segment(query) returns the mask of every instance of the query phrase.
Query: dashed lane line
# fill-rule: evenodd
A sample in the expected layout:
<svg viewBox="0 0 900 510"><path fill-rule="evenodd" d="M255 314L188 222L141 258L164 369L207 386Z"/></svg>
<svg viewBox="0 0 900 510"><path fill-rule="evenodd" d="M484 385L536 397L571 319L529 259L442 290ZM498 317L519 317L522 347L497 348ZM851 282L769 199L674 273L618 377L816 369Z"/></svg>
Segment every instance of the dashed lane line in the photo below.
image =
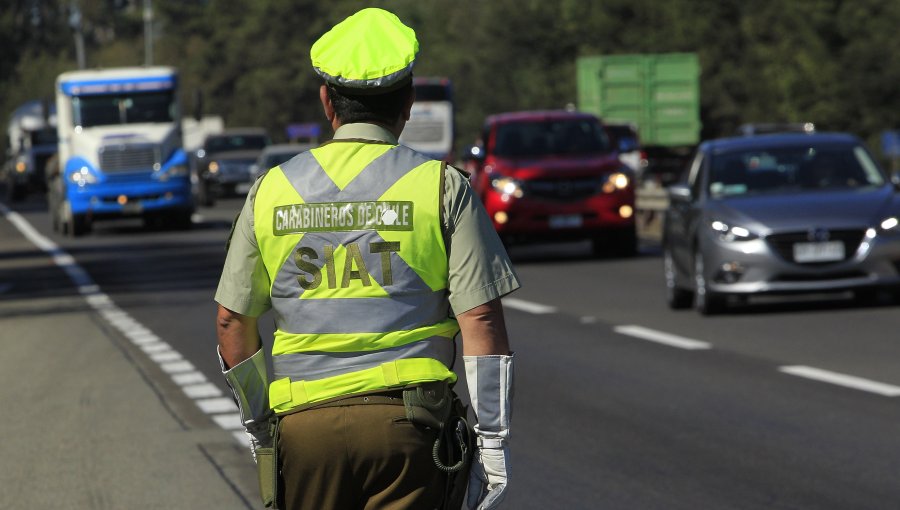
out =
<svg viewBox="0 0 900 510"><path fill-rule="evenodd" d="M900 396L900 386L892 385L855 376L830 371L807 366L801 366L784 366L779 368L780 372L817 381L863 391L889 397L895 397Z"/></svg>
<svg viewBox="0 0 900 510"><path fill-rule="evenodd" d="M175 349L115 304L111 298L103 292L86 271L78 265L74 258L50 239L39 232L23 217L0 202L0 212L28 240L47 254L60 268L66 272L88 305L98 313L106 322L119 331L158 365L197 407L223 429L231 432L238 442L249 445L236 404L231 398L223 396L223 392L213 384Z"/></svg>
<svg viewBox="0 0 900 510"><path fill-rule="evenodd" d="M847 374L840 373L803 365L779 366L779 372L799 377L888 397L900 397L900 386L885 383ZM636 325L623 325L612 328L616 333L641 339L668 346L688 350L708 350L714 348L711 343L681 336ZM503 298L504 306L528 313L537 314L545 314L556 313L557 309L551 306L512 298ZM596 317L590 316L579 319L582 324L592 324L596 322Z"/></svg>
<svg viewBox="0 0 900 510"><path fill-rule="evenodd" d="M689 350L703 350L713 348L710 343L680 336L635 325L614 326L614 331L621 334L673 347Z"/></svg>

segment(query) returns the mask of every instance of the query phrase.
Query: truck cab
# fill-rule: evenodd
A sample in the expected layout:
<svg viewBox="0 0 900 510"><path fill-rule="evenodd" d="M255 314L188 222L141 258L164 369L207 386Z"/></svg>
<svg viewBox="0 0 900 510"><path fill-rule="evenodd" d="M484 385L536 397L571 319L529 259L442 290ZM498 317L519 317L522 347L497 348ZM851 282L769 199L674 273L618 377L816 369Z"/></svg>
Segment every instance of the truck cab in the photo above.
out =
<svg viewBox="0 0 900 510"><path fill-rule="evenodd" d="M77 237L88 231L95 220L139 215L149 224L186 228L190 226L193 204L187 158L183 148L176 71L168 67L134 67L61 73L56 82L57 134L59 139L57 161L48 171L48 203L55 230Z"/></svg>
<svg viewBox="0 0 900 510"><path fill-rule="evenodd" d="M38 100L32 100L21 105L13 112L7 129L8 139L8 150L6 162L0 170L2 174L2 181L5 185L6 197L11 202L22 200L30 192L43 192L45 187L45 168L49 160L57 151L57 139L55 106Z"/></svg>

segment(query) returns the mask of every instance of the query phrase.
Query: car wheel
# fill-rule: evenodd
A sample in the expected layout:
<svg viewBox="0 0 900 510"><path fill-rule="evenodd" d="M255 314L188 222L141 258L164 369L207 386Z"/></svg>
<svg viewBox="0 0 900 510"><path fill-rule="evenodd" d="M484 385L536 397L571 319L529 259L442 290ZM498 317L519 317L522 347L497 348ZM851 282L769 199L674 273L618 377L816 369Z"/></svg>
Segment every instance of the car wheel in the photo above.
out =
<svg viewBox="0 0 900 510"><path fill-rule="evenodd" d="M705 274L705 268L704 259L702 254L699 250L695 253L694 262L694 277L695 283L694 302L694 306L697 311L704 315L712 315L721 312L724 308L726 298L722 295L709 290Z"/></svg>
<svg viewBox="0 0 900 510"><path fill-rule="evenodd" d="M663 258L666 298L666 302L671 309L685 309L690 307L693 301L693 293L688 290L678 286L677 281L677 272L670 248L665 247L663 253Z"/></svg>

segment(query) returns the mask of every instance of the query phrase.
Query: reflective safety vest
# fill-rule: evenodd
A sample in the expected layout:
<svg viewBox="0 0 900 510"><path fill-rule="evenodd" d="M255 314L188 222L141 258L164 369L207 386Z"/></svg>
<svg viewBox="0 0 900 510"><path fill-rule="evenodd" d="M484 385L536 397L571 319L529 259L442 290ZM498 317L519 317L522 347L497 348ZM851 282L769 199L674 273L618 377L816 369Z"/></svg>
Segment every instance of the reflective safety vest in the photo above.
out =
<svg viewBox="0 0 900 510"><path fill-rule="evenodd" d="M270 293L276 324L273 351L274 380L269 387L270 407L280 413L298 406L335 397L438 380L457 380L451 369L455 354L453 339L460 327L449 317L447 256L441 225L442 165L402 146L357 140L334 140L270 170L259 184L254 206L255 235L270 281Z"/></svg>

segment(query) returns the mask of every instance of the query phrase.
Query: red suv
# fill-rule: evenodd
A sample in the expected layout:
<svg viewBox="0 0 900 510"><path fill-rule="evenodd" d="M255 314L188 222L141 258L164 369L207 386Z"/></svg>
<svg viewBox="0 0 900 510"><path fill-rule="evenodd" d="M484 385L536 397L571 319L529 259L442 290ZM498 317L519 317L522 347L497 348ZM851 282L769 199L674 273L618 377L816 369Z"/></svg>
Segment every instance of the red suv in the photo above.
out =
<svg viewBox="0 0 900 510"><path fill-rule="evenodd" d="M501 238L506 242L592 239L594 254L632 255L636 252L637 242L634 214L635 197L633 171L621 163L598 118L590 114L567 111L533 111L498 114L487 118L482 136L483 145L472 149L466 168L471 174L473 188L482 200Z"/></svg>

